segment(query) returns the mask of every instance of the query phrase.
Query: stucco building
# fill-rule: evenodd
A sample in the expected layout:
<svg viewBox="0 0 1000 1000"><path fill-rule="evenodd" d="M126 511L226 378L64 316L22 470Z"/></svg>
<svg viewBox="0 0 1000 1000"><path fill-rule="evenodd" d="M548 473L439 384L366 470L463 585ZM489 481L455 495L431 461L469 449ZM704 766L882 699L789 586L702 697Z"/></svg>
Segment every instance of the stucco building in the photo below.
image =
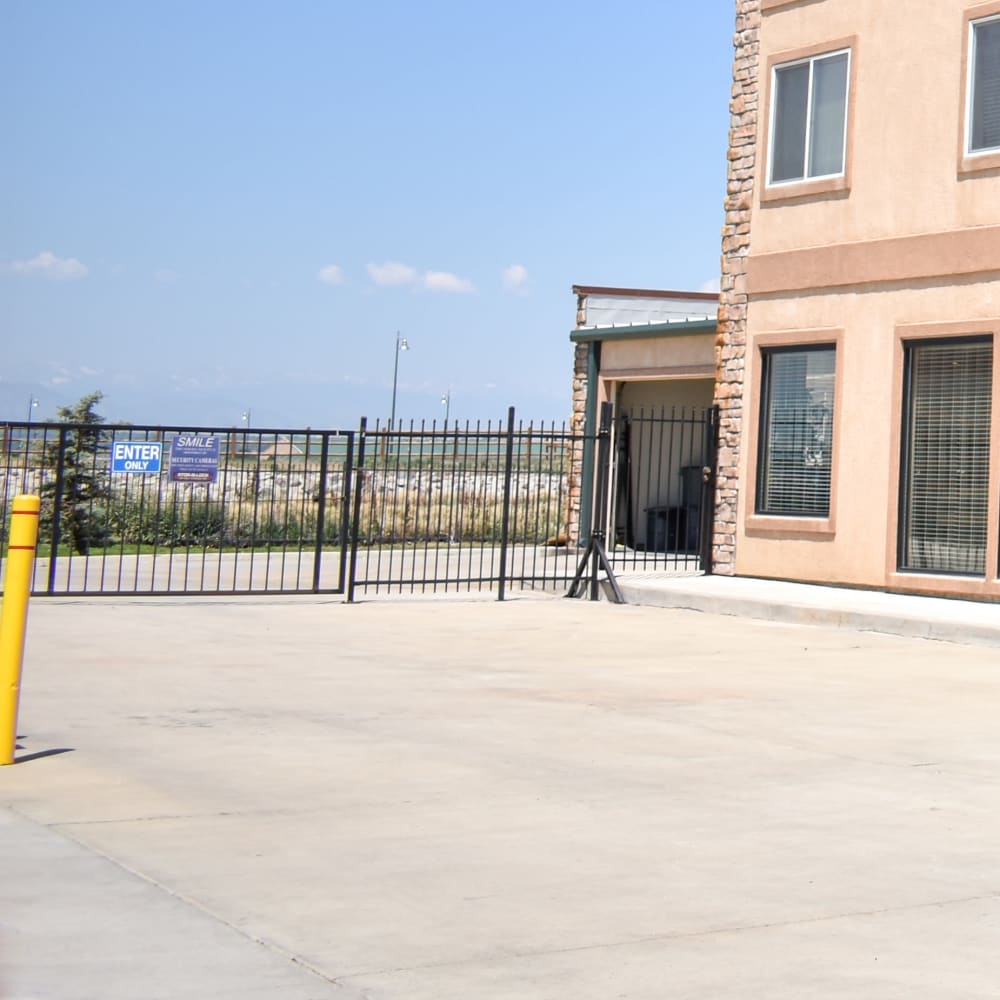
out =
<svg viewBox="0 0 1000 1000"><path fill-rule="evenodd" d="M1000 437L998 337L1000 333L1000 1L922 0L738 0L715 398L721 414L713 550L714 572L1000 599Z"/></svg>

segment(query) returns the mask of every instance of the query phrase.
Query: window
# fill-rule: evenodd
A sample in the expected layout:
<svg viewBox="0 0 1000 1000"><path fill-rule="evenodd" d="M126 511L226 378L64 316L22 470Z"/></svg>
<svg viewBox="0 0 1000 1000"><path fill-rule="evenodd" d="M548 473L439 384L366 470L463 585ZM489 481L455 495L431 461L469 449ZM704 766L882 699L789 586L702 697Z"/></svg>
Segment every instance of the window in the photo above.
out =
<svg viewBox="0 0 1000 1000"><path fill-rule="evenodd" d="M835 364L836 352L832 344L813 347L774 348L762 351L762 401L756 510L758 514L813 517L829 517L830 507Z"/></svg>
<svg viewBox="0 0 1000 1000"><path fill-rule="evenodd" d="M847 101L851 50L842 50L776 66L773 71L769 185L774 185L810 179L843 175L845 171Z"/></svg>
<svg viewBox="0 0 1000 1000"><path fill-rule="evenodd" d="M985 571L988 511L993 339L989 337L905 344L904 397L899 564L901 570L982 576Z"/></svg>
<svg viewBox="0 0 1000 1000"><path fill-rule="evenodd" d="M970 34L969 73L969 99L967 133L968 137L967 150L970 154L1000 150L1000 15L973 22Z"/></svg>

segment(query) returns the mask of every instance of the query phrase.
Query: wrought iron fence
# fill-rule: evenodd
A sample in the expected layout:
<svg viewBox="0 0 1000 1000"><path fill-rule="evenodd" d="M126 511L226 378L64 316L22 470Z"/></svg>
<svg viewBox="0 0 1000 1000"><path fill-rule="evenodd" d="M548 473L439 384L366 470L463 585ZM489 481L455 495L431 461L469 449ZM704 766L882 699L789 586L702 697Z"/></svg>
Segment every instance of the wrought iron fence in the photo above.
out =
<svg viewBox="0 0 1000 1000"><path fill-rule="evenodd" d="M0 504L4 513L3 537L13 497L22 491L42 496L39 546L32 593L56 595L76 594L343 593L346 587L348 520L355 432L224 429L92 424L7 424L0 425Z"/></svg>
<svg viewBox="0 0 1000 1000"><path fill-rule="evenodd" d="M5 541L12 499L22 491L42 496L41 533L33 585L34 595L299 593L365 595L458 591L495 592L502 601L511 588L560 590L572 583L582 549L599 529L613 569L696 569L705 565L710 532L710 490L703 470L714 467L714 413L635 413L619 417L612 440L610 420L595 434L577 433L560 424L517 422L513 408L504 420L458 424L360 425L359 431L213 428L90 424L0 424L0 503ZM584 453L602 441L610 456L589 484L580 481ZM577 524L582 499L601 496L601 526Z"/></svg>
<svg viewBox="0 0 1000 1000"><path fill-rule="evenodd" d="M432 423L370 427L364 420L359 431L348 600L360 593L432 593L439 590L496 591L501 601L510 587L556 589L565 586L573 576L577 530L571 519L571 473L584 445L584 438L558 425L517 422L512 408L505 420L438 427Z"/></svg>

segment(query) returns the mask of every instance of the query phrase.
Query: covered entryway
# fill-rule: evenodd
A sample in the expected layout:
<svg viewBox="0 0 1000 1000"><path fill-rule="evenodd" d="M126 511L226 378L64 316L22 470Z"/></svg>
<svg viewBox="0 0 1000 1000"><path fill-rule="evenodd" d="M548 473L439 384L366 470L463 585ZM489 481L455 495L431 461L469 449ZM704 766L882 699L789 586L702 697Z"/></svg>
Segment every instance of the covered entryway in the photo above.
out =
<svg viewBox="0 0 1000 1000"><path fill-rule="evenodd" d="M598 430L598 415L605 402L612 406L608 469L597 469L595 455L584 452L580 494L581 524L603 532L610 562L619 569L664 569L685 572L710 571L711 534L716 432L714 393L717 295L707 293L577 287L577 327L570 336L576 347L574 418L585 439ZM593 516L606 492L607 519L598 526Z"/></svg>

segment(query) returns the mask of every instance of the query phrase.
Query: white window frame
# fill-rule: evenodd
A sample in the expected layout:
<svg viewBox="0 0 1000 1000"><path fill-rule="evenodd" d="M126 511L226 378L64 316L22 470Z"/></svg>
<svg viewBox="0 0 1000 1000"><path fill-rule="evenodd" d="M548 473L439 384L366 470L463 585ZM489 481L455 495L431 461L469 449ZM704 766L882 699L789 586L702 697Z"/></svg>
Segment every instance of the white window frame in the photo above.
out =
<svg viewBox="0 0 1000 1000"><path fill-rule="evenodd" d="M848 143L853 53L850 46L838 48L773 65L771 69L767 170L766 188L777 188L845 177L847 169ZM812 136L814 63L842 54L846 54L848 59L846 77L845 106L842 132L841 169L835 173L808 175L808 154ZM806 127L804 141L804 176L776 181L771 180L774 158L774 149L778 100L778 72L804 63L810 66L806 105Z"/></svg>
<svg viewBox="0 0 1000 1000"><path fill-rule="evenodd" d="M965 139L963 152L965 156L970 157L993 155L1000 153L1000 144L993 146L974 149L972 145L972 137L973 125L972 119L975 94L975 63L977 27L994 22L1000 23L1000 13L970 20L968 38L965 122Z"/></svg>

